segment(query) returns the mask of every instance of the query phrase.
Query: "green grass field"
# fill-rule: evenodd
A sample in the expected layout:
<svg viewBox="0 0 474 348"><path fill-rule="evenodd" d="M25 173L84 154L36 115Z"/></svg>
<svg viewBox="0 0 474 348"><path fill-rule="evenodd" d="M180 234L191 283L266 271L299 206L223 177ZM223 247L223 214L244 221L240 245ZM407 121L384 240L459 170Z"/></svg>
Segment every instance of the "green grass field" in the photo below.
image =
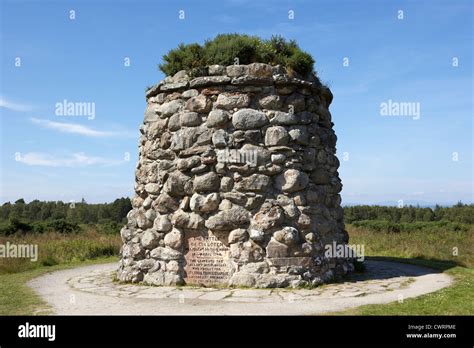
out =
<svg viewBox="0 0 474 348"><path fill-rule="evenodd" d="M383 305L368 305L342 312L330 313L341 315L474 315L474 231L472 227L467 230L448 231L438 227L404 232L391 233L375 231L366 228L347 225L351 244L364 244L366 257L377 257L427 266L445 272L453 277L455 282L452 286L430 294L406 300L402 303L395 302ZM26 284L30 279L52 271L92 264L116 261L121 242L119 235L103 234L94 229L88 229L81 233L65 235L55 233L18 235L0 238L0 242L38 244L40 253L38 262L21 259L0 259L0 315L33 315L50 313L48 307Z"/></svg>
<svg viewBox="0 0 474 348"><path fill-rule="evenodd" d="M383 305L367 305L341 312L330 313L340 315L474 315L474 232L472 227L466 231L446 231L438 229L427 229L411 232L389 233L370 231L349 225L347 227L350 237L350 244L363 244L365 248L365 255L369 257L382 257L386 259L425 266L445 272L454 278L454 284L447 288L425 295L403 301L403 303L395 302Z"/></svg>
<svg viewBox="0 0 474 348"><path fill-rule="evenodd" d="M0 237L0 244L4 244L8 241L12 244L29 244L38 245L38 250L39 256L37 262L32 262L28 259L14 258L0 258L0 274L11 273L16 273L33 269L57 265L72 263L104 257L118 255L122 243L119 235L105 234L100 232L94 227L84 227L81 233L63 234L52 232L44 233L40 234L36 233L31 233L23 235L17 234Z"/></svg>
<svg viewBox="0 0 474 348"><path fill-rule="evenodd" d="M100 233L94 228L88 228L80 233L66 235L52 232L41 234L14 235L7 237L0 237L0 244L4 244L8 241L15 244L38 244L39 256L37 262L32 262L28 259L12 258L0 258L0 315L25 315L44 314L48 313L48 307L26 284L30 279L52 271L97 263L113 262L118 260L118 253L122 242L119 235L113 235Z"/></svg>

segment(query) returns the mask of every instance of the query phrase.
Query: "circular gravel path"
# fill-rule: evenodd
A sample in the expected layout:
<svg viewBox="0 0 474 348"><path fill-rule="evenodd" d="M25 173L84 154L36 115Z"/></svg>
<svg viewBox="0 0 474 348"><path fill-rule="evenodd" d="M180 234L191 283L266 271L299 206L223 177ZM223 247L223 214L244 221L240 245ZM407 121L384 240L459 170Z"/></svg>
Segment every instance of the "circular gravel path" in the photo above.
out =
<svg viewBox="0 0 474 348"><path fill-rule="evenodd" d="M398 301L432 292L450 285L452 281L450 276L424 267L385 261L374 261L366 260L366 273L356 275L342 283L331 284L311 289L225 289L182 287L157 287L140 285L120 284L112 280L117 267L116 263L89 266L54 272L35 278L28 283L52 308L53 314L64 315L241 315L311 315L342 310L367 304L380 304Z"/></svg>

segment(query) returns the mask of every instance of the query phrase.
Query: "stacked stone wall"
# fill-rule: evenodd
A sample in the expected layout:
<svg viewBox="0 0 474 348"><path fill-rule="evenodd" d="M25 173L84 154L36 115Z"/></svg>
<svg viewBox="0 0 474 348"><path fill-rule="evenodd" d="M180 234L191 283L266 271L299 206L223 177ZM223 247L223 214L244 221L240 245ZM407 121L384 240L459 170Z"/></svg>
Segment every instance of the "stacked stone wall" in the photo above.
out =
<svg viewBox="0 0 474 348"><path fill-rule="evenodd" d="M118 278L123 281L162 285L186 284L267 287L298 286L326 282L353 270L351 259L327 257L324 246L335 243L346 244L349 237L344 229L340 192L342 187L338 174L339 161L336 156L336 139L329 109L333 95L314 75L304 79L292 76L282 67L255 63L250 65L210 66L202 72L204 76L191 77L183 70L146 91L147 106L141 132L134 198L127 225L120 231L123 242Z"/></svg>

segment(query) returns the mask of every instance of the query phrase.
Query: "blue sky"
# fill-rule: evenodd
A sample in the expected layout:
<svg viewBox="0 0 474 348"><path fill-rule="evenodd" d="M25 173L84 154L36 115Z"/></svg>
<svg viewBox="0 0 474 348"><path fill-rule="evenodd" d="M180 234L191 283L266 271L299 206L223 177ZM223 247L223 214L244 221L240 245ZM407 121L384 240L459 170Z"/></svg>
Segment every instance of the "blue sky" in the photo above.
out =
<svg viewBox="0 0 474 348"><path fill-rule="evenodd" d="M19 198L50 200L104 202L133 194L134 172L137 159L139 130L145 107L144 90L164 77L157 68L163 54L180 43L201 42L220 33L237 32L269 37L274 34L297 40L301 47L315 57L315 67L321 79L330 85L335 97L331 109L338 139L337 154L341 162L340 175L343 182L343 203L378 203L398 200L448 204L459 200L473 202L473 1L320 1L250 1L244 0L212 1L22 1L1 0L1 74L0 99L1 153L0 202L13 201ZM57 116L55 105L64 101L95 103L95 116ZM381 116L381 104L390 101L397 103L414 103L420 107L419 119L411 114L403 116ZM294 11L294 19L289 19L289 11ZM344 66L344 58L349 58L349 66ZM75 11L75 19L70 19L71 10ZM130 67L124 64L126 58L130 59ZM178 18L182 9L185 19Z"/></svg>

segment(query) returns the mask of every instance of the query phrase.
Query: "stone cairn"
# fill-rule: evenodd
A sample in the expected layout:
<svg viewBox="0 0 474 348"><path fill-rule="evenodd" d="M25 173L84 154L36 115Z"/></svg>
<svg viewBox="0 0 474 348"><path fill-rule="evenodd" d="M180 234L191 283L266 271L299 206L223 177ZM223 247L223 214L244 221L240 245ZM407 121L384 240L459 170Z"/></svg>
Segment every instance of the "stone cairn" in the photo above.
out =
<svg viewBox="0 0 474 348"><path fill-rule="evenodd" d="M289 73L281 66L254 63L248 65L210 66L192 78L183 70L146 91L147 106L141 131L134 197L127 225L120 230L123 244L117 276L120 281L137 282L153 285L173 285L275 287L319 285L354 270L353 259L327 257L324 246L331 244L347 245L348 236L344 228L340 193L342 186L337 171L339 162L335 155L336 137L328 108L333 98L330 90L319 82L315 74L304 79Z"/></svg>

